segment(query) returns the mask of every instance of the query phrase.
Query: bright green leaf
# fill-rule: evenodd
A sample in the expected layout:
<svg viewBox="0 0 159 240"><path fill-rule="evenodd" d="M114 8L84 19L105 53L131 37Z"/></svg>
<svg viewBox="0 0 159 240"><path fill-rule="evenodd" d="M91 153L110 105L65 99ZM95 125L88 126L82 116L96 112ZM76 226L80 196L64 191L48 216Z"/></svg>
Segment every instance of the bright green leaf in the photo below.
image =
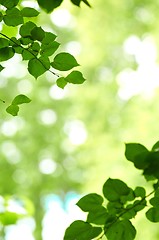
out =
<svg viewBox="0 0 159 240"><path fill-rule="evenodd" d="M6 11L6 15L4 15L3 19L5 24L9 26L13 26L14 27L19 25L23 23L23 18L19 9L15 8L11 8L13 9L9 9Z"/></svg>
<svg viewBox="0 0 159 240"><path fill-rule="evenodd" d="M46 44L45 45L49 44L49 43L54 41L55 40L57 36L54 34L50 32L45 32L45 36L42 41L42 44Z"/></svg>
<svg viewBox="0 0 159 240"><path fill-rule="evenodd" d="M31 102L31 99L30 99L26 96L22 94L19 94L21 95L17 95L14 99L13 98L12 105L19 105L24 103L28 103Z"/></svg>
<svg viewBox="0 0 159 240"><path fill-rule="evenodd" d="M20 217L20 215L14 212L10 212L6 211L5 212L1 212L0 215L0 222L5 226L13 224L15 224Z"/></svg>
<svg viewBox="0 0 159 240"><path fill-rule="evenodd" d="M19 106L15 105L9 105L11 106L7 107L6 111L10 114L14 116L18 116L17 115L19 111Z"/></svg>
<svg viewBox="0 0 159 240"><path fill-rule="evenodd" d="M103 187L103 193L106 199L108 199L110 201L117 201L119 200L121 196L126 195L128 195L130 191L130 188L122 181L118 179L113 179L109 178L105 183Z"/></svg>
<svg viewBox="0 0 159 240"><path fill-rule="evenodd" d="M5 61L13 57L14 55L14 51L12 47L4 47L6 48L1 48L0 51L0 61Z"/></svg>
<svg viewBox="0 0 159 240"><path fill-rule="evenodd" d="M92 194L89 194L83 197L78 201L76 205L82 209L83 211L88 212L93 210L94 212L96 208L102 205L103 201L103 197L95 193L90 193Z"/></svg>
<svg viewBox="0 0 159 240"><path fill-rule="evenodd" d="M102 229L98 227L92 227L90 224L80 220L76 220L78 221L73 222L66 230L64 238L64 240L91 240L98 236L102 231Z"/></svg>
<svg viewBox="0 0 159 240"><path fill-rule="evenodd" d="M146 216L149 221L154 222L159 222L159 208L151 207L153 208L151 208L146 212Z"/></svg>
<svg viewBox="0 0 159 240"><path fill-rule="evenodd" d="M61 71L66 71L72 69L74 67L79 66L79 65L74 57L74 56L71 55L71 54L64 52L57 54L54 59L54 60L51 65L52 65L52 67Z"/></svg>
<svg viewBox="0 0 159 240"><path fill-rule="evenodd" d="M64 89L64 88L67 84L67 80L66 82L64 77L59 77L61 78L58 78L56 82L57 86L63 89Z"/></svg>
<svg viewBox="0 0 159 240"><path fill-rule="evenodd" d="M65 80L70 83L77 84L81 84L86 80L83 76L81 72L77 71L72 71L66 78L65 76Z"/></svg>
<svg viewBox="0 0 159 240"><path fill-rule="evenodd" d="M36 9L28 7L24 7L21 11L23 17L35 17L39 15L39 13Z"/></svg>
<svg viewBox="0 0 159 240"><path fill-rule="evenodd" d="M3 15L0 11L0 23L3 19Z"/></svg>
<svg viewBox="0 0 159 240"><path fill-rule="evenodd" d="M108 240L131 240L135 239L136 233L136 231L134 227L129 220L122 220L120 221L115 222L117 223L112 224L112 225L106 232L106 234L105 234Z"/></svg>

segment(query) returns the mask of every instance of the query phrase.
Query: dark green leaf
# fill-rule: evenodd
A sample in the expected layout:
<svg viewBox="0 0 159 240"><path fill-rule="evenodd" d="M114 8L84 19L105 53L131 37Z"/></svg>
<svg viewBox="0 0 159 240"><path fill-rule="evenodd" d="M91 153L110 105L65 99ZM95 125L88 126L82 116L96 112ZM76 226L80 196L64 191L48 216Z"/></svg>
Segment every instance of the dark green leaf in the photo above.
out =
<svg viewBox="0 0 159 240"><path fill-rule="evenodd" d="M43 65L38 59L31 59L30 61L29 59L28 65L28 69L29 73L35 77L36 79L41 75L47 70Z"/></svg>
<svg viewBox="0 0 159 240"><path fill-rule="evenodd" d="M36 24L30 21L27 22L21 26L19 32L22 37L30 37L31 35L31 31L34 30L32 29L36 27Z"/></svg>
<svg viewBox="0 0 159 240"><path fill-rule="evenodd" d="M130 219L135 217L136 213L137 212L133 209L135 208L131 208L133 207L133 204L131 204L127 205L127 206L124 211L124 212L121 217L124 219Z"/></svg>
<svg viewBox="0 0 159 240"><path fill-rule="evenodd" d="M39 15L39 13L36 9L28 7L24 7L21 11L23 17L35 17Z"/></svg>
<svg viewBox="0 0 159 240"><path fill-rule="evenodd" d="M54 59L54 60L51 65L52 65L52 67L61 71L66 71L72 69L74 67L79 66L79 65L74 57L74 56L71 55L71 54L64 52L57 54Z"/></svg>
<svg viewBox="0 0 159 240"><path fill-rule="evenodd" d="M0 49L6 47L10 46L9 45L9 40L8 40L4 38L0 38Z"/></svg>
<svg viewBox="0 0 159 240"><path fill-rule="evenodd" d="M106 199L108 199L110 201L117 201L119 200L121 196L126 195L128 195L130 191L130 188L122 181L118 179L113 179L109 178L105 183L103 187L103 193Z"/></svg>
<svg viewBox="0 0 159 240"><path fill-rule="evenodd" d="M42 41L45 36L45 31L40 27L34 27L31 31L31 35L32 39L40 41Z"/></svg>
<svg viewBox="0 0 159 240"><path fill-rule="evenodd" d="M57 36L54 34L50 32L45 32L45 36L42 41L42 44L46 44L45 45L49 44L49 43L54 41L55 40Z"/></svg>
<svg viewBox="0 0 159 240"><path fill-rule="evenodd" d="M0 73L4 68L1 64L0 67Z"/></svg>
<svg viewBox="0 0 159 240"><path fill-rule="evenodd" d="M150 204L155 207L159 207L159 197L152 197L154 198L150 199Z"/></svg>
<svg viewBox="0 0 159 240"><path fill-rule="evenodd" d="M125 155L127 159L128 160L134 162L135 157L139 154L140 154L144 152L148 152L148 150L142 145L138 143L127 143L129 144L125 144L126 149L125 150Z"/></svg>
<svg viewBox="0 0 159 240"><path fill-rule="evenodd" d="M13 98L12 105L19 105L24 103L28 103L31 102L31 99L30 99L26 96L22 94L19 94L21 95L17 95L14 99Z"/></svg>
<svg viewBox="0 0 159 240"><path fill-rule="evenodd" d="M0 61L5 61L13 57L14 55L14 51L12 47L4 47L6 48L1 48L0 51Z"/></svg>
<svg viewBox="0 0 159 240"><path fill-rule="evenodd" d="M148 220L150 220L152 222L159 222L159 208L153 208L155 207L151 208L146 212L146 216Z"/></svg>
<svg viewBox="0 0 159 240"><path fill-rule="evenodd" d="M19 40L22 45L29 45L33 43L33 40L29 37L21 37Z"/></svg>
<svg viewBox="0 0 159 240"><path fill-rule="evenodd" d="M37 0L40 7L44 9L45 11L50 12L61 4L63 0L52 0L54 1L46 0Z"/></svg>
<svg viewBox="0 0 159 240"><path fill-rule="evenodd" d="M13 46L14 51L19 54L21 54L23 50L22 46L21 48L21 43L19 39L17 39L14 37L13 36L10 40L10 45Z"/></svg>
<svg viewBox="0 0 159 240"><path fill-rule="evenodd" d="M14 7L18 4L19 0L0 0L0 4L1 4L7 8L9 9Z"/></svg>
<svg viewBox="0 0 159 240"><path fill-rule="evenodd" d="M145 198L144 200L140 201L142 200L136 200L133 204L133 208L136 212L140 211L145 208L146 204L147 204Z"/></svg>
<svg viewBox="0 0 159 240"><path fill-rule="evenodd" d="M3 19L3 15L0 11L0 23Z"/></svg>
<svg viewBox="0 0 159 240"><path fill-rule="evenodd" d="M54 41L52 42L47 43L49 44L43 44L42 42L41 48L41 52L40 52L42 55L51 56L58 48L60 44L58 42Z"/></svg>
<svg viewBox="0 0 159 240"><path fill-rule="evenodd" d="M144 188L142 187L137 186L134 191L136 197L139 197L144 198L146 194L146 192Z"/></svg>
<svg viewBox="0 0 159 240"><path fill-rule="evenodd" d="M13 9L9 9L6 11L6 15L4 15L3 19L5 24L9 26L13 26L14 27L19 25L23 23L23 18L19 9L15 8L11 8Z"/></svg>
<svg viewBox="0 0 159 240"><path fill-rule="evenodd" d="M63 89L64 89L64 88L67 84L67 80L66 82L64 77L59 77L61 78L58 78L56 82L57 86Z"/></svg>
<svg viewBox="0 0 159 240"><path fill-rule="evenodd" d="M64 240L91 240L98 236L102 231L102 229L98 227L92 227L90 224L80 220L73 222L66 230L64 238Z"/></svg>
<svg viewBox="0 0 159 240"><path fill-rule="evenodd" d="M123 203L123 204L127 202L128 201L133 201L135 199L135 195L133 190L130 188L130 191L128 195L121 196L120 199L121 203Z"/></svg>
<svg viewBox="0 0 159 240"><path fill-rule="evenodd" d="M87 212L91 211L95 211L95 209L102 205L103 201L103 200L102 196L99 195L95 193L90 193L92 194L89 194L83 197L78 201L76 205L82 209L83 211Z"/></svg>
<svg viewBox="0 0 159 240"><path fill-rule="evenodd" d="M121 212L122 210L123 212L123 204L119 202L108 202L107 207L107 211L108 209L109 214L113 214L116 215L116 214Z"/></svg>
<svg viewBox="0 0 159 240"><path fill-rule="evenodd" d="M9 105L11 106L7 107L6 111L10 114L14 116L18 116L17 115L19 111L19 106L15 105Z"/></svg>
<svg viewBox="0 0 159 240"><path fill-rule="evenodd" d="M159 141L158 141L153 145L152 150L153 151L159 151Z"/></svg>
<svg viewBox="0 0 159 240"><path fill-rule="evenodd" d="M81 84L86 80L83 76L81 72L77 71L72 71L65 79L67 82L75 84Z"/></svg>
<svg viewBox="0 0 159 240"><path fill-rule="evenodd" d="M77 6L80 6L80 3L83 2L88 6L91 7L88 1L86 0L71 0L71 2Z"/></svg>
<svg viewBox="0 0 159 240"><path fill-rule="evenodd" d="M115 222L117 223L112 224L112 225L106 232L106 234L105 234L108 240L131 240L135 239L136 233L136 231L134 227L129 220L122 220L120 221Z"/></svg>
<svg viewBox="0 0 159 240"><path fill-rule="evenodd" d="M87 218L87 222L99 225L104 225L106 221L108 216L108 212L107 212L106 208L105 208L102 206L97 206L99 207L95 209L97 210L89 212Z"/></svg>

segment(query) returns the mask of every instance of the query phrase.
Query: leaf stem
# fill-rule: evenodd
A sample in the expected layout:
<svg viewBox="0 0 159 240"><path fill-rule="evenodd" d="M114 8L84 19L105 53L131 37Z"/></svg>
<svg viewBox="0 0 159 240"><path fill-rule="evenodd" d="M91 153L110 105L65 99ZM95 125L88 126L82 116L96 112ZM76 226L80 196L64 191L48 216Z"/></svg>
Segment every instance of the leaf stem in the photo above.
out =
<svg viewBox="0 0 159 240"><path fill-rule="evenodd" d="M1 35L15 44L19 47L20 47L25 50L27 51L34 56L34 58L38 60L42 65L45 69L54 75L58 77L61 77L59 75L46 67L41 60L39 60L35 54L31 51L30 50L29 48L26 48L16 42L12 39L10 38L6 35L2 33L0 33L0 35Z"/></svg>

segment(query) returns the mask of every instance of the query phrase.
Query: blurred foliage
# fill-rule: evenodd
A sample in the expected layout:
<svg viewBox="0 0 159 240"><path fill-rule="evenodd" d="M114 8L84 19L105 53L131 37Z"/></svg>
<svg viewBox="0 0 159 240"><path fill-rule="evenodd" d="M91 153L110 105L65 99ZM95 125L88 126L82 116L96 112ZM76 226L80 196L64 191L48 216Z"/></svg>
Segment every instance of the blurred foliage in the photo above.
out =
<svg viewBox="0 0 159 240"><path fill-rule="evenodd" d="M43 197L51 193L58 194L64 202L67 192L74 191L80 193L94 191L101 193L101 187L106 178L123 178L130 186L143 185L144 179L136 174L136 171L132 169L131 163L123 161L124 142L141 142L150 147L158 138L158 126L157 121L159 117L158 108L158 91L156 87L147 86L147 81L153 84L154 72L151 66L156 64L158 70L158 56L152 63L150 52L146 46L142 51L142 46L148 42L150 46L155 46L157 57L159 42L158 31L159 25L157 15L159 2L142 1L138 0L132 1L101 0L90 2L92 9L81 4L82 8L77 8L65 0L59 8L49 15L42 11L35 21L38 26L42 26L47 31L51 31L57 35L57 39L61 44L60 51L67 51L74 55L80 64L87 81L81 86L66 86L64 90L60 89L55 85L57 78L48 72L36 81L27 73L26 65L16 56L5 64L6 70L1 71L0 92L0 98L5 100L5 104L1 102L0 137L0 167L1 171L0 184L0 195L24 196L32 201L35 208L33 215L36 223L35 239L42 239L41 235L42 221L45 211L42 201ZM19 116L15 118L6 114L5 109L18 94L25 94L33 101L21 107ZM159 233L156 228L140 218L136 220L138 228L143 224L145 231L145 239L158 239ZM125 48L134 36L138 44L134 53L130 54ZM120 77L127 72L140 73L137 81L128 78L123 82ZM7 26L1 27L3 33L9 36L16 35L15 28ZM38 9L37 1L20 1L26 4L32 2L33 6ZM147 60L148 65L142 65L140 58L143 54L143 59ZM129 94L135 85L138 90L133 95ZM139 233L136 239L141 239L144 237ZM123 91L127 93L128 97L124 96Z"/></svg>

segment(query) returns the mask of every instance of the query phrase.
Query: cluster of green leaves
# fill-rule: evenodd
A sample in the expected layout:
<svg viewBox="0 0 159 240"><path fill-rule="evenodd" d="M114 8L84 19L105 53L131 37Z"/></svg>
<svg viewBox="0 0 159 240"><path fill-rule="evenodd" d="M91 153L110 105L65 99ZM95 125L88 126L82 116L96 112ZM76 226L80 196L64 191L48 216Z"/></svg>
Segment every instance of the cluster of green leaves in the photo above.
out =
<svg viewBox="0 0 159 240"><path fill-rule="evenodd" d="M56 8L60 6L63 1L64 0L51 0L53 1L47 0L37 0L38 3L40 7L44 9L45 11L50 12L54 10ZM79 6L80 6L81 2L85 3L86 5L90 7L90 5L88 1L86 0L70 0L74 5Z"/></svg>
<svg viewBox="0 0 159 240"><path fill-rule="evenodd" d="M19 1L17 0L11 1L1 0L0 2L6 9L0 12L0 21L3 21L3 24L14 27L18 27L18 35L21 37L9 37L1 32L0 43L0 62L6 61L12 58L15 54L19 54L22 56L22 60L28 61L28 72L36 79L47 71L51 72L53 74L57 77L57 85L63 89L67 83L80 84L86 81L81 72L77 71L71 71L68 75L64 77L54 72L54 70L63 71L69 71L73 68L79 66L79 65L75 58L71 54L64 52L59 53L52 58L53 55L58 48L60 44L56 41L56 35L51 32L43 31L45 30L38 26L32 21L26 21L25 17L26 18L35 17L39 15L39 13L35 8L26 7L19 9L17 5ZM6 111L14 116L18 113L19 109L18 104L14 104L14 99L12 103ZM4 68L0 63L0 70L1 72ZM45 0L46 4L49 3Z"/></svg>
<svg viewBox="0 0 159 240"><path fill-rule="evenodd" d="M88 213L86 221L77 220L70 225L66 230L64 238L66 240L81 240L101 239L105 237L109 240L131 240L135 239L136 234L136 230L131 221L132 217L134 219L138 212L147 207L148 197L153 196L148 202L152 205L146 212L146 217L149 221L154 222L159 222L159 166L159 141L153 146L151 151L147 150L143 145L136 143L131 143L126 145L125 155L128 160L133 162L135 167L139 169L143 169L143 174L147 180L155 180L155 184L153 181L153 188L152 192L146 195L146 191L144 187L138 186L134 189L127 186L127 184L119 179L113 179L109 178L103 185L103 196L95 193L91 193L83 197L77 202L77 206L83 211Z"/></svg>

